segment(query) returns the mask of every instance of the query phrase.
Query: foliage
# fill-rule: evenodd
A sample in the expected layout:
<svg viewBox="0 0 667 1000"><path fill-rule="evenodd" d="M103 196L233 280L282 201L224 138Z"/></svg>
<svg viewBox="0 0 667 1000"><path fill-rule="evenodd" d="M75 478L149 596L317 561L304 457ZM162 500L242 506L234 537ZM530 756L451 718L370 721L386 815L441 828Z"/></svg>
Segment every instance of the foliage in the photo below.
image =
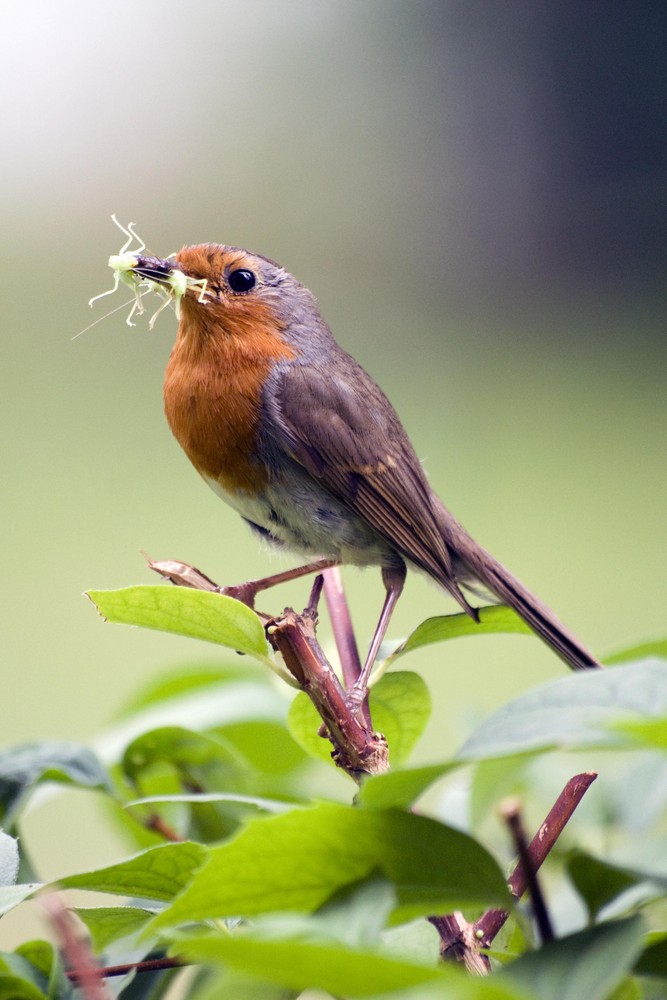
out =
<svg viewBox="0 0 667 1000"><path fill-rule="evenodd" d="M613 656L617 666L537 686L490 716L451 759L410 767L409 757L430 716L429 692L420 676L393 666L416 648L479 632L524 631L507 608L484 609L480 629L461 615L428 620L405 641L389 647L370 696L373 722L388 738L392 770L355 783L337 772L311 701L277 682L266 666L282 677L257 616L242 604L216 594L159 586L90 594L105 618L194 637L246 654L242 662L184 669L137 694L118 728L132 724L118 759L104 762L84 746L48 743L13 748L0 753L0 803L5 831L0 838L0 914L41 892L71 889L110 896L109 905L79 905L74 909L102 966L171 955L198 968L188 997L295 998L311 987L336 997L472 1000L654 999L667 993L667 857L664 809L667 798L667 666L664 642ZM113 819L134 842L134 853L102 869L65 873L46 886L32 870L20 828L34 789L46 782L72 785L103 798ZM545 864L546 896L558 939L542 944L532 926L529 907L511 900L504 870L513 850L495 814L501 797L519 793L531 823L538 824L570 774L593 754L601 775ZM425 917L462 911L471 922L495 907L510 911L510 919L490 951L491 975L474 978L454 963L439 962L439 935ZM76 995L54 948L35 940L10 953L0 953L0 998L67 998ZM180 971L153 969L116 978L113 996L163 998ZM443 822L451 782L466 796L466 829Z"/></svg>

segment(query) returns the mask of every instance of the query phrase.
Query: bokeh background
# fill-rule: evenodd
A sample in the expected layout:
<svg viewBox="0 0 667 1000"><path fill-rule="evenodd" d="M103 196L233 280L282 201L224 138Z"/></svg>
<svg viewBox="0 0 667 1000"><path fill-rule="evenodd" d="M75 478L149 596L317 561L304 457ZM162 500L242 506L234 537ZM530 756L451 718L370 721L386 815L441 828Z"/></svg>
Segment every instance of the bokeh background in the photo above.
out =
<svg viewBox="0 0 667 1000"><path fill-rule="evenodd" d="M3 214L2 237L3 326L2 713L2 745L38 739L94 740L140 683L189 659L214 660L216 649L102 623L81 591L153 581L138 552L190 561L221 582L237 582L280 566L200 481L171 437L162 414L161 379L176 328L172 312L129 329L121 309L73 341L73 335L124 301L120 294L87 308L87 300L111 284L105 261L123 242L109 215L134 223L152 251L163 256L187 243L212 240L246 246L278 260L314 290L340 342L368 368L393 399L440 494L476 537L542 596L600 654L665 631L665 209L667 191L664 38L667 7L653 2L561 3L479 0L271 0L93 4L44 2L7 5L3 13L2 106ZM457 746L472 724L513 694L564 672L563 665L536 641L510 637L462 641L413 659L432 687L436 711L419 756L436 760ZM75 863L106 861L106 842L79 844L70 805L47 834L34 831L53 875ZM455 609L433 586L413 575L391 632L403 636L424 617ZM383 594L378 572L345 573L361 638L371 632ZM308 584L272 597L274 610L304 602Z"/></svg>

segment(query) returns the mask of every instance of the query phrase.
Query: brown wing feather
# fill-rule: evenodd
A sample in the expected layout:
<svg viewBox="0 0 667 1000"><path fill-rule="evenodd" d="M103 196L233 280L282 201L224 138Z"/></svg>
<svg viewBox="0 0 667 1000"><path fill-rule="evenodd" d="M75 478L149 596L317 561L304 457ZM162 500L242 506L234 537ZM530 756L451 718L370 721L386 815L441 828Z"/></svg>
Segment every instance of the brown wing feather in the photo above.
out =
<svg viewBox="0 0 667 1000"><path fill-rule="evenodd" d="M466 611L477 617L460 590L453 574L451 556L434 512L431 491L422 468L397 415L380 389L355 361L342 351L336 358L336 377L332 378L326 369L313 366L291 365L282 372L270 395L269 408L284 445L293 456L336 497L361 516L403 556L423 569L451 593Z"/></svg>

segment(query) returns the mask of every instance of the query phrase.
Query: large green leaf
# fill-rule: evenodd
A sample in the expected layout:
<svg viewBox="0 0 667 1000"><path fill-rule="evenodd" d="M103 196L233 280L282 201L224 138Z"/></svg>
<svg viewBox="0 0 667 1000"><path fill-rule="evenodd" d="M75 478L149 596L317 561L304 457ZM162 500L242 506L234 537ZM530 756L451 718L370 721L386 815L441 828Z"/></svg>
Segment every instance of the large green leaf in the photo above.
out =
<svg viewBox="0 0 667 1000"><path fill-rule="evenodd" d="M534 993L541 1000L608 1000L610 993L631 969L642 948L643 928L641 919L635 917L628 920L605 923L549 943L537 951L526 954L498 974L497 978L505 984L512 983Z"/></svg>
<svg viewBox="0 0 667 1000"><path fill-rule="evenodd" d="M504 756L555 747L571 748L628 746L628 739L617 729L620 721L667 716L667 664L659 660L646 660L609 669L576 673L545 684L510 702L491 716L472 734L459 753L459 758L470 760Z"/></svg>
<svg viewBox="0 0 667 1000"><path fill-rule="evenodd" d="M392 770L365 778L357 795L357 801L362 805L374 808L409 808L424 792L433 783L455 768L461 766L459 762L448 762L443 764L431 765L401 770Z"/></svg>
<svg viewBox="0 0 667 1000"><path fill-rule="evenodd" d="M633 720L621 720L613 727L618 733L626 736L635 743L651 748L667 751L667 717L639 721Z"/></svg>
<svg viewBox="0 0 667 1000"><path fill-rule="evenodd" d="M273 668L274 664L270 657L263 627L259 618L250 608L235 599L218 594L181 587L172 587L164 585L135 586L113 591L90 591L86 593L101 614L107 621L144 627L207 641L250 655Z"/></svg>
<svg viewBox="0 0 667 1000"><path fill-rule="evenodd" d="M638 884L641 878L608 863L578 851L567 860L567 871L577 890L586 903L591 921L595 919L600 911L620 895Z"/></svg>
<svg viewBox="0 0 667 1000"><path fill-rule="evenodd" d="M384 734L389 747L389 758L392 765L399 765L407 760L429 719L431 708L430 694L424 680L414 672L398 671L384 676L371 688L369 704L374 729ZM306 693L299 693L292 701L288 717L289 731L297 743L311 756L331 763L332 745L328 739L319 735L322 720Z"/></svg>
<svg viewBox="0 0 667 1000"><path fill-rule="evenodd" d="M479 623L473 621L470 616L464 613L433 617L424 621L404 640L396 644L383 663L383 668L394 662L399 658L421 647L465 636L503 633L533 635L532 631L512 609L502 605L493 605L479 609Z"/></svg>
<svg viewBox="0 0 667 1000"><path fill-rule="evenodd" d="M384 734L389 748L389 760L392 765L401 765L408 760L416 743L427 725L431 711L431 699L428 687L419 674L406 671L397 671L385 675L371 688L369 704L374 729Z"/></svg>
<svg viewBox="0 0 667 1000"><path fill-rule="evenodd" d="M76 907L72 910L86 926L92 940L95 951L99 953L107 949L110 944L129 935L136 935L155 914L155 910L130 906L116 906L112 907Z"/></svg>
<svg viewBox="0 0 667 1000"><path fill-rule="evenodd" d="M252 931L244 931L228 936L210 934L178 940L175 951L192 961L221 963L258 980L279 985L298 992L312 988L319 988L334 996L363 997L385 994L395 996L397 991L411 990L399 995L412 1000L422 996L418 989L421 984L434 984L434 993L426 992L423 997L453 1000L520 1000L531 995L494 979L474 979L455 967L420 964L388 953L368 948L347 946L337 941L265 938Z"/></svg>
<svg viewBox="0 0 667 1000"><path fill-rule="evenodd" d="M195 872L207 858L207 849L198 843L187 842L167 844L146 850L123 862L99 869L62 877L56 881L61 888L81 889L165 901L169 901L187 885Z"/></svg>
<svg viewBox="0 0 667 1000"><path fill-rule="evenodd" d="M395 917L404 919L433 912L446 912L469 904L511 906L511 902L503 875L490 855L473 838L427 818L395 810L367 810L325 802L309 809L296 809L285 815L251 820L234 839L210 851L209 859L178 899L154 921L157 926L174 926L191 920L250 915L284 910L306 912L317 909L339 890L379 872L394 885L398 902Z"/></svg>
<svg viewBox="0 0 667 1000"><path fill-rule="evenodd" d="M89 748L69 742L39 742L21 745L0 752L0 818L4 826L9 827L15 821L26 798L36 785L45 781L52 781L90 788L110 790L111 784L106 770L96 756Z"/></svg>

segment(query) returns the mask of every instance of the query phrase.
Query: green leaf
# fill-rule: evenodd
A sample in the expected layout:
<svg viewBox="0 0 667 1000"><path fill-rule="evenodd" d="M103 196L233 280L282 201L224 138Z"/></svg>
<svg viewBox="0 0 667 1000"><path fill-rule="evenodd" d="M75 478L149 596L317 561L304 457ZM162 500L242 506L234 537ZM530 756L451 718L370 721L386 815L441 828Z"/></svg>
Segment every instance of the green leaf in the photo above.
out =
<svg viewBox="0 0 667 1000"><path fill-rule="evenodd" d="M201 777L213 773L219 774L223 780L236 779L248 772L248 765L234 748L221 739L203 734L178 726L165 726L142 734L127 747L121 762L124 773L133 784L138 785L142 774L158 764L167 764L192 783Z"/></svg>
<svg viewBox="0 0 667 1000"><path fill-rule="evenodd" d="M356 797L357 803L372 808L409 808L426 790L430 785L455 768L461 766L459 762L448 762L446 763L401 770L394 770L365 778Z"/></svg>
<svg viewBox="0 0 667 1000"><path fill-rule="evenodd" d="M8 973L0 973L0 1000L48 1000L47 996L44 992L28 980Z"/></svg>
<svg viewBox="0 0 667 1000"><path fill-rule="evenodd" d="M398 643L395 648L384 661L383 668L410 652L422 647L465 636L503 633L533 635L532 631L512 609L502 605L493 605L479 609L479 623L473 621L469 615L463 613L429 618L423 622L404 640Z"/></svg>
<svg viewBox="0 0 667 1000"><path fill-rule="evenodd" d="M254 808L261 812L276 813L284 813L294 808L293 803L253 796L227 793L182 793L147 796L125 803L125 808L130 808L141 805L179 803L194 805L200 804L223 803L237 804Z"/></svg>
<svg viewBox="0 0 667 1000"><path fill-rule="evenodd" d="M612 728L619 733L626 735L634 742L643 746L667 751L667 718L637 721L631 720L622 720L614 724Z"/></svg>
<svg viewBox="0 0 667 1000"><path fill-rule="evenodd" d="M303 692L299 692L293 699L289 708L287 723L290 735L303 751L314 759L324 761L335 767L332 758L333 746L328 738L318 734L322 721L309 697Z"/></svg>
<svg viewBox="0 0 667 1000"><path fill-rule="evenodd" d="M49 1000L68 1000L75 997L75 990L66 977L60 961L59 953L51 943L43 940L33 940L20 945L16 950L15 954L28 962L34 971L32 980L35 984L48 990Z"/></svg>
<svg viewBox="0 0 667 1000"><path fill-rule="evenodd" d="M398 671L384 676L370 689L369 705L374 729L384 734L388 744L391 765L399 765L407 760L429 719L431 708L430 692L423 680L417 673ZM332 744L327 738L319 735L322 720L307 695L301 691L292 701L288 715L288 728L295 741L310 757L332 763Z"/></svg>
<svg viewBox="0 0 667 1000"><path fill-rule="evenodd" d="M652 640L621 649L607 655L603 658L603 662L608 665L630 661L636 661L651 658L661 658L667 660L667 637Z"/></svg>
<svg viewBox="0 0 667 1000"><path fill-rule="evenodd" d="M637 974L667 979L667 932L655 932L649 936L648 944L636 964L634 970Z"/></svg>
<svg viewBox="0 0 667 1000"><path fill-rule="evenodd" d="M397 671L383 676L370 690L369 706L374 729L384 734L389 748L389 758L392 766L404 764L408 759L415 745L425 728L431 714L431 699L429 689L420 675L405 671Z"/></svg>
<svg viewBox="0 0 667 1000"><path fill-rule="evenodd" d="M627 740L615 728L620 720L667 716L667 669L661 660L648 660L608 669L575 673L543 685L512 701L492 715L472 734L457 756L464 760L484 759L553 748L574 748L627 746Z"/></svg>
<svg viewBox="0 0 667 1000"><path fill-rule="evenodd" d="M257 615L243 603L220 594L164 585L136 586L113 591L88 591L87 595L104 618L111 622L126 624L172 633L213 643L250 655L273 668L262 624Z"/></svg>
<svg viewBox="0 0 667 1000"><path fill-rule="evenodd" d="M21 745L0 752L0 818L7 828L15 822L27 796L40 782L49 781L75 785L81 787L110 790L111 784L106 770L93 752L86 747L68 742L40 742Z"/></svg>
<svg viewBox="0 0 667 1000"><path fill-rule="evenodd" d="M390 954L363 948L352 948L332 941L263 939L251 931L244 931L227 937L209 935L177 940L177 952L192 961L221 963L254 978L300 992L310 988L321 989L334 996L361 997L384 995L396 996L398 991L410 990L409 994L401 993L397 995L416 1000L423 995L417 988L422 984L433 984L435 991L423 993L424 998L446 998L450 1000L519 1000L528 995L490 979L473 979L457 968L422 964L398 958Z"/></svg>
<svg viewBox="0 0 667 1000"><path fill-rule="evenodd" d="M642 920L634 917L628 920L610 922L549 943L537 951L526 954L498 974L497 978L505 984L513 983L534 993L542 1000L607 1000L611 992L622 980L632 967L641 950L643 934Z"/></svg>
<svg viewBox="0 0 667 1000"><path fill-rule="evenodd" d="M142 852L123 862L103 868L67 876L57 880L56 884L63 888L81 889L165 901L169 901L188 884L194 873L205 861L208 853L206 848L198 843L186 842L162 845Z"/></svg>
<svg viewBox="0 0 667 1000"><path fill-rule="evenodd" d="M309 809L296 809L285 815L251 820L233 840L210 850L209 859L179 898L154 921L156 927L173 926L189 920L251 915L283 910L309 912L323 905L336 891L379 872L394 884L397 896L396 919L460 908L467 904L512 906L503 875L490 855L473 838L427 818L394 810L365 810L325 802Z"/></svg>
<svg viewBox="0 0 667 1000"><path fill-rule="evenodd" d="M69 1000L73 995L73 991L64 976L55 950L52 945L44 941L29 941L18 947L14 953L0 952L0 999L7 1000L42 1000L56 997L60 1000Z"/></svg>
<svg viewBox="0 0 667 1000"><path fill-rule="evenodd" d="M617 897L629 889L638 884L639 878L617 867L579 851L567 860L567 871L577 890L586 903L591 921L595 919L600 911Z"/></svg>
<svg viewBox="0 0 667 1000"><path fill-rule="evenodd" d="M124 937L137 934L155 914L155 910L130 906L117 906L113 907L72 907L73 911L86 926L91 937L95 952L99 953L106 949L112 943Z"/></svg>

